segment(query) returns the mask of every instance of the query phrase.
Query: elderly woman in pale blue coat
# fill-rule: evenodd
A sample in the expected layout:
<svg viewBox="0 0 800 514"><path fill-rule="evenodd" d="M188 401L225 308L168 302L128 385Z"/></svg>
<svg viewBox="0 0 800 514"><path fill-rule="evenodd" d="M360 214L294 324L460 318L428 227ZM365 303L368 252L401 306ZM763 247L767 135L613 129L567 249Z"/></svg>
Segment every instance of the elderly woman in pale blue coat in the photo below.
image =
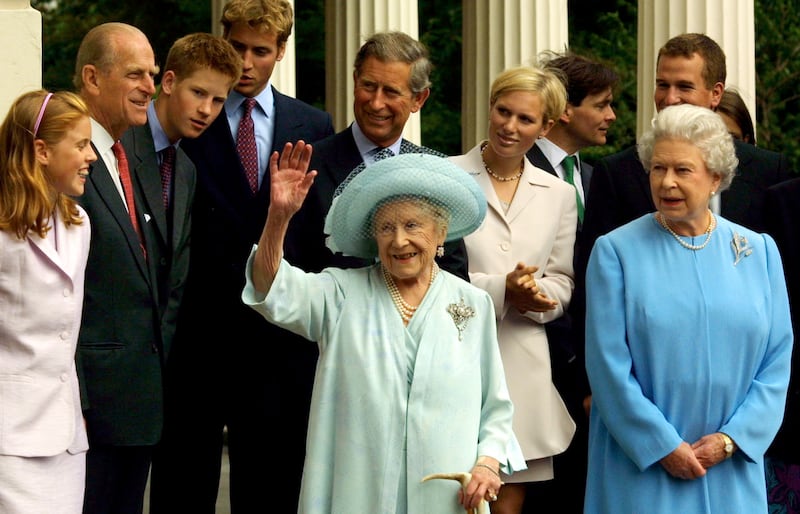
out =
<svg viewBox="0 0 800 514"><path fill-rule="evenodd" d="M441 157L413 154L396 156L371 165L347 181L334 201L326 223L331 235L328 244L334 250L361 257L379 257L376 265L352 270L328 269L319 274L307 274L281 259L285 229L310 188L315 172L305 173L311 149L301 142L294 149L287 145L278 168L275 155L271 162L271 202L264 232L249 261L243 300L271 321L318 343L320 351L310 415L307 449L299 511L303 513L461 513L488 500L495 500L502 484L499 471L510 473L526 466L511 428L512 410L497 345L493 304L487 293L439 269L433 258L446 240L460 238L478 227L486 212L485 198L469 175ZM463 489L457 482L444 480L422 481L428 474L466 472Z"/></svg>
<svg viewBox="0 0 800 514"><path fill-rule="evenodd" d="M773 240L722 218L709 209L709 199L729 186L737 164L733 144L721 119L710 110L688 105L664 108L640 144L639 155L650 176L651 193L658 212L644 216L596 240L587 271L586 365L593 393L590 427L589 471L585 503L585 513L767 513L763 457L780 424L784 408L793 338L780 256Z"/></svg>

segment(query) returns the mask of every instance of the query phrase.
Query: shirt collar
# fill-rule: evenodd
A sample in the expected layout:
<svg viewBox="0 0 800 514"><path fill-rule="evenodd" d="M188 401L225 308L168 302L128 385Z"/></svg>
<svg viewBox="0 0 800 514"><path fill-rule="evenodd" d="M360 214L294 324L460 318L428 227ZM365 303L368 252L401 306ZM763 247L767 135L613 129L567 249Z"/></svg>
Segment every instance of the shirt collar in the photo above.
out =
<svg viewBox="0 0 800 514"><path fill-rule="evenodd" d="M271 85L269 81L263 91L254 97L258 105L268 118L270 117L274 109L274 95ZM238 111L246 97L233 89L226 100L225 105L226 114L229 116L233 113Z"/></svg>
<svg viewBox="0 0 800 514"><path fill-rule="evenodd" d="M151 101L147 110L147 116L149 127L151 131L154 143L155 151L159 153L170 145L168 138L158 118L155 108L155 102ZM177 147L178 142L176 142Z"/></svg>
<svg viewBox="0 0 800 514"><path fill-rule="evenodd" d="M560 147L545 137L543 137L536 140L536 144L548 160L554 169L561 165L562 161L568 154ZM576 171L580 173L580 158L577 152L573 155L576 157Z"/></svg>
<svg viewBox="0 0 800 514"><path fill-rule="evenodd" d="M377 147L375 143L368 139L355 120L351 125L352 132L355 143L363 161L367 162L367 154ZM394 155L399 155L402 141L402 136L389 146Z"/></svg>

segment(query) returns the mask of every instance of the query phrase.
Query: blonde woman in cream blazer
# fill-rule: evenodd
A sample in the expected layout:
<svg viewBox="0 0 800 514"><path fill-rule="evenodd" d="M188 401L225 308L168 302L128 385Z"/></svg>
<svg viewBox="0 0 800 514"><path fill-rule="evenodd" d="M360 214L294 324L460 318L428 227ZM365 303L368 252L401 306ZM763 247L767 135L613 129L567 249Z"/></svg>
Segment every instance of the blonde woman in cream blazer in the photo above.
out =
<svg viewBox="0 0 800 514"><path fill-rule="evenodd" d="M83 506L88 438L83 421L75 357L83 307L84 279L90 243L90 223L87 215L71 197L83 194L85 180L96 156L90 144L91 126L86 106L74 93L38 90L24 94L13 103L0 129L0 512L4 514L80 514Z"/></svg>
<svg viewBox="0 0 800 514"><path fill-rule="evenodd" d="M552 456L567 450L575 430L575 425L553 383L545 324L562 316L568 307L573 289L573 251L577 220L575 189L558 178L532 165L525 156L537 137L546 133L555 117L564 110L565 94L558 78L548 72L528 67L508 70L497 77L492 87L489 118L489 138L465 154L450 159L473 177L485 193L488 204L487 216L479 229L465 238L471 282L489 293L495 305L500 350L510 394L514 406L513 429L521 446L529 469L502 477L506 485L501 489L498 501L492 505L492 514L520 513L528 483L553 479Z"/></svg>

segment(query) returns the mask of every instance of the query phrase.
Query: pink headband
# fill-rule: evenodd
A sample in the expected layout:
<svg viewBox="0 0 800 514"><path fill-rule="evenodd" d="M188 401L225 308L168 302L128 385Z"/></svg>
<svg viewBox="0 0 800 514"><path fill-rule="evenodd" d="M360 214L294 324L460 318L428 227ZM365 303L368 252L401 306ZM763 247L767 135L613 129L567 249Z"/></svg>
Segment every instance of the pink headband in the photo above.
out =
<svg viewBox="0 0 800 514"><path fill-rule="evenodd" d="M53 93L48 93L45 98L43 102L42 106L39 112L34 128L33 135L35 139L37 135L39 127L47 106L50 99L53 95Z"/></svg>

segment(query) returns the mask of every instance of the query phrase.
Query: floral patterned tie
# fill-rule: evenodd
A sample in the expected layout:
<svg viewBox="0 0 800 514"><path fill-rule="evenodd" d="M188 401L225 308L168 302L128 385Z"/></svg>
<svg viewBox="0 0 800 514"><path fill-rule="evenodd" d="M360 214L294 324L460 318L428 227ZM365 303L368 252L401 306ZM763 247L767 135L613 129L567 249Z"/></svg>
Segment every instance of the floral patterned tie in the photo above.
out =
<svg viewBox="0 0 800 514"><path fill-rule="evenodd" d="M237 136L237 150L252 192L255 194L258 190L258 156L254 130L254 123L251 114L257 102L254 98L246 98L243 103L244 107L244 112L239 124Z"/></svg>

